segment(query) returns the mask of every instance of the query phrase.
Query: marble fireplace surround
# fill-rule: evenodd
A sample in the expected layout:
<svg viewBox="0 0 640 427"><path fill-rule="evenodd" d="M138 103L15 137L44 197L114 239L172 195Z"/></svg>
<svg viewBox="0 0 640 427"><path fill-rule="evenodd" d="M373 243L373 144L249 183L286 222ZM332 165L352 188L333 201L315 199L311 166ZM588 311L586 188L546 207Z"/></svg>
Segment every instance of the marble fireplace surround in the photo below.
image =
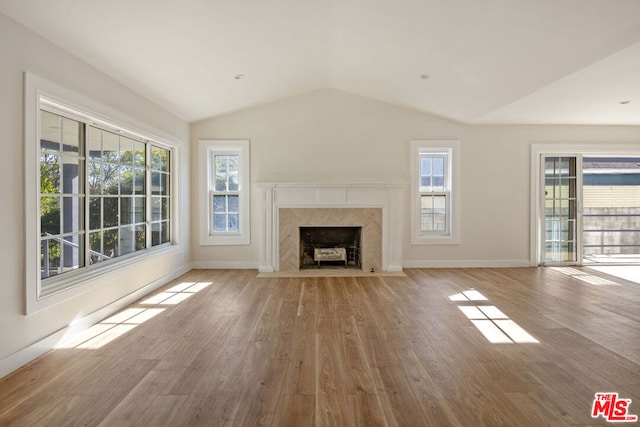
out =
<svg viewBox="0 0 640 427"><path fill-rule="evenodd" d="M403 184L329 184L307 183L261 183L257 185L260 195L260 263L259 272L290 271L299 271L299 226L363 226L362 242L363 248L362 263L363 269L389 272L402 271L402 200Z"/></svg>

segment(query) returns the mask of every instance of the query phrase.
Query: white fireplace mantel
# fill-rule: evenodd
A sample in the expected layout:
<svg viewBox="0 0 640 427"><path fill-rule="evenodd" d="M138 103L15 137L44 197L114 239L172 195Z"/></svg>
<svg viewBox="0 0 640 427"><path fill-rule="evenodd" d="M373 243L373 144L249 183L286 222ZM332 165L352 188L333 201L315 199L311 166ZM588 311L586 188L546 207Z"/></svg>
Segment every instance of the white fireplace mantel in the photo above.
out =
<svg viewBox="0 0 640 427"><path fill-rule="evenodd" d="M381 184L305 183L257 183L260 196L259 214L260 218L260 261L259 272L273 272L279 270L279 208L382 208L382 271L402 271L403 201L403 194L406 184Z"/></svg>

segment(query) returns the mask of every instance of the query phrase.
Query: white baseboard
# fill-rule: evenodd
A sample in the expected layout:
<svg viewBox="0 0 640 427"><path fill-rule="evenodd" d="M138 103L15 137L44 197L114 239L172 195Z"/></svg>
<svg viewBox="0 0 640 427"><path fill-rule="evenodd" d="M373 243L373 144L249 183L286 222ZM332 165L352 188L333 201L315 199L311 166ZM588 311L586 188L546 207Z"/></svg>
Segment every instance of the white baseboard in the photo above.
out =
<svg viewBox="0 0 640 427"><path fill-rule="evenodd" d="M194 269L254 269L258 270L259 266L257 261L196 261L191 264Z"/></svg>
<svg viewBox="0 0 640 427"><path fill-rule="evenodd" d="M517 259L513 260L441 260L437 261L417 260L407 260L403 261L403 267L406 268L503 268L526 267L530 267L531 263L530 260L520 260Z"/></svg>
<svg viewBox="0 0 640 427"><path fill-rule="evenodd" d="M27 347L0 360L0 379L57 347L63 341L69 340L73 336L116 313L149 293L159 288L192 269L190 265L185 265L177 270L151 282L135 291L101 308L63 328L32 344Z"/></svg>

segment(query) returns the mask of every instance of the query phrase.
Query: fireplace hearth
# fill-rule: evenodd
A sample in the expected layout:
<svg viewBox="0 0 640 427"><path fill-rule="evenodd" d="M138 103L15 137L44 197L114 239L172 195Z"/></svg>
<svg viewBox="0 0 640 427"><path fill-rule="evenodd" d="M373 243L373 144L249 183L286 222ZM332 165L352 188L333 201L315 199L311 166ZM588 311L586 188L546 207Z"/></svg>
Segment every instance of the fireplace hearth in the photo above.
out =
<svg viewBox="0 0 640 427"><path fill-rule="evenodd" d="M344 268L361 269L361 244L362 227L348 226L322 226L320 227L300 227L300 269L335 268Z"/></svg>

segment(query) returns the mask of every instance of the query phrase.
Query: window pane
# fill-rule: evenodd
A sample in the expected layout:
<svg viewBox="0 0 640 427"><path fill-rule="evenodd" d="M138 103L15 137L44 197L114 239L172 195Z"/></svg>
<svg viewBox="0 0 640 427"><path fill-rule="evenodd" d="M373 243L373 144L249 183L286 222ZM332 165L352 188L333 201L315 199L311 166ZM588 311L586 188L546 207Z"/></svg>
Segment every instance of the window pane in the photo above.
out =
<svg viewBox="0 0 640 427"><path fill-rule="evenodd" d="M227 170L228 156L226 155L216 155L214 156L215 174L218 175L224 176L227 174Z"/></svg>
<svg viewBox="0 0 640 427"><path fill-rule="evenodd" d="M61 125L60 121L61 117L55 114L45 111L41 111L40 118L40 139L41 149L56 151L60 151L60 145Z"/></svg>
<svg viewBox="0 0 640 427"><path fill-rule="evenodd" d="M62 185L62 189L63 193L72 194L76 194L82 192L82 181L79 175L79 159L75 156L67 155L63 157L63 161L64 161L62 170L63 174Z"/></svg>
<svg viewBox="0 0 640 427"><path fill-rule="evenodd" d="M229 214L228 217L228 231L232 232L236 232L239 230L238 225L239 221L239 217L238 214Z"/></svg>
<svg viewBox="0 0 640 427"><path fill-rule="evenodd" d="M215 195L214 198L214 212L217 213L223 213L227 211L226 202L227 196L221 195Z"/></svg>
<svg viewBox="0 0 640 427"><path fill-rule="evenodd" d="M159 197L152 197L152 208L151 217L152 221L158 221L164 219L163 215L162 206L162 202L163 198Z"/></svg>
<svg viewBox="0 0 640 427"><path fill-rule="evenodd" d="M135 251L136 244L135 235L135 231L134 227L129 226L127 227L123 227L119 229L119 255L121 256Z"/></svg>
<svg viewBox="0 0 640 427"><path fill-rule="evenodd" d="M431 177L429 176L422 176L421 179L421 187L431 187Z"/></svg>
<svg viewBox="0 0 640 427"><path fill-rule="evenodd" d="M224 192L222 191L227 191L227 180L226 182L227 176L225 175L216 175L215 178L215 191Z"/></svg>
<svg viewBox="0 0 640 427"><path fill-rule="evenodd" d="M81 141L83 137L83 129L80 123L74 120L66 118L62 118L62 129L63 147L63 151L70 152L79 153Z"/></svg>
<svg viewBox="0 0 640 427"><path fill-rule="evenodd" d="M431 158L429 157L423 157L420 159L421 165L421 170L420 174L424 176L428 176L431 175Z"/></svg>
<svg viewBox="0 0 640 427"><path fill-rule="evenodd" d="M41 242L41 278L47 278L58 274L61 263L61 250L60 245L55 239L43 239Z"/></svg>
<svg viewBox="0 0 640 427"><path fill-rule="evenodd" d="M446 219L447 215L447 207L446 196L442 195L423 195L421 198L420 223L422 232L447 232L447 227Z"/></svg>
<svg viewBox="0 0 640 427"><path fill-rule="evenodd" d="M120 195L132 195L134 191L133 184L134 174L132 168L128 166L120 166Z"/></svg>
<svg viewBox="0 0 640 427"><path fill-rule="evenodd" d="M139 225L135 227L136 251L137 250L142 250L146 248L146 226L144 225Z"/></svg>
<svg viewBox="0 0 640 427"><path fill-rule="evenodd" d="M214 155L214 165L215 187L215 191L223 192L224 191L237 191L239 187L238 173L239 155Z"/></svg>
<svg viewBox="0 0 640 427"><path fill-rule="evenodd" d="M123 166L134 167L134 142L131 138L121 137L120 140L120 162Z"/></svg>
<svg viewBox="0 0 640 427"><path fill-rule="evenodd" d="M161 225L161 239L160 243L168 243L170 240L170 223L168 222L163 222Z"/></svg>
<svg viewBox="0 0 640 427"><path fill-rule="evenodd" d="M145 169L139 168L134 168L134 194L138 194L141 195L145 194L145 182L146 178L145 173L146 173Z"/></svg>
<svg viewBox="0 0 640 427"><path fill-rule="evenodd" d="M61 192L60 183L60 160L58 155L43 153L40 157L40 190L41 194L57 194Z"/></svg>
<svg viewBox="0 0 640 427"><path fill-rule="evenodd" d="M116 164L120 163L119 159L120 155L119 142L119 138L116 134L106 131L102 131L102 160L109 163Z"/></svg>
<svg viewBox="0 0 640 427"><path fill-rule="evenodd" d="M63 229L64 233L84 231L84 207L83 202L84 198L76 196L71 197L63 197Z"/></svg>
<svg viewBox="0 0 640 427"><path fill-rule="evenodd" d="M169 219L169 200L167 197L164 197L160 198L160 204L161 220L165 220Z"/></svg>
<svg viewBox="0 0 640 427"><path fill-rule="evenodd" d="M98 160L102 158L102 131L94 127L89 126L88 133L88 139L87 143L88 145L87 150L89 158Z"/></svg>
<svg viewBox="0 0 640 427"><path fill-rule="evenodd" d="M219 232L224 232L228 230L226 228L227 222L226 214L214 214L214 231Z"/></svg>
<svg viewBox="0 0 640 427"><path fill-rule="evenodd" d="M239 196L228 196L228 212L234 213L238 213L239 211Z"/></svg>
<svg viewBox="0 0 640 427"><path fill-rule="evenodd" d="M89 205L89 226L91 230L93 230L101 228L102 197L94 197L90 198Z"/></svg>
<svg viewBox="0 0 640 427"><path fill-rule="evenodd" d="M433 160L433 175L443 175L444 173L444 160L446 160L442 157L434 157Z"/></svg>
<svg viewBox="0 0 640 427"><path fill-rule="evenodd" d="M238 170L238 167L239 155L229 155L227 156L228 160L228 173L233 174L233 173L237 174Z"/></svg>
<svg viewBox="0 0 640 427"><path fill-rule="evenodd" d="M113 258L118 256L118 229L114 230L103 231L103 243L104 255L108 256L109 258Z"/></svg>
<svg viewBox="0 0 640 427"><path fill-rule="evenodd" d="M134 211L134 199L130 197L121 197L120 200L120 208L121 216L120 225L128 225L134 222L135 209Z"/></svg>
<svg viewBox="0 0 640 427"><path fill-rule="evenodd" d="M117 195L119 192L120 175L119 172L120 167L116 164L102 163L103 179L103 193L106 194Z"/></svg>
<svg viewBox="0 0 640 427"><path fill-rule="evenodd" d="M168 184L168 174L163 173L159 172L152 172L152 194L157 195L169 195Z"/></svg>
<svg viewBox="0 0 640 427"><path fill-rule="evenodd" d="M102 249L102 231L97 231L99 232L94 232L89 234L90 249L89 258L89 263L94 264L108 259L103 256Z"/></svg>
<svg viewBox="0 0 640 427"><path fill-rule="evenodd" d="M146 197L133 197L134 205L132 213L133 217L133 223L139 224L145 222L146 218Z"/></svg>
<svg viewBox="0 0 640 427"><path fill-rule="evenodd" d="M231 191L238 191L239 186L238 181L238 176L237 172L233 172L235 173L229 175L229 179L228 190Z"/></svg>
<svg viewBox="0 0 640 427"><path fill-rule="evenodd" d="M103 227L110 227L118 225L118 204L119 199L114 197L105 197L103 201Z"/></svg>
<svg viewBox="0 0 640 427"><path fill-rule="evenodd" d="M134 141L134 166L138 167L138 168L142 167L143 169L146 165L145 164L146 152L145 148L145 144L142 143L137 141Z"/></svg>
<svg viewBox="0 0 640 427"><path fill-rule="evenodd" d="M97 195L102 194L103 178L102 168L100 163L94 162L89 162L89 193L93 195Z"/></svg>
<svg viewBox="0 0 640 427"><path fill-rule="evenodd" d="M169 171L169 151L158 147L153 147L151 153L152 158L151 163L151 167L153 170L167 172Z"/></svg>
<svg viewBox="0 0 640 427"><path fill-rule="evenodd" d="M238 191L238 163L239 155L231 155L227 157L229 157L228 170L228 183L229 181L228 187L229 191Z"/></svg>
<svg viewBox="0 0 640 427"><path fill-rule="evenodd" d="M63 271L70 271L78 268L84 266L84 240L81 235L74 235L70 236L65 236L61 241L63 252L62 256L63 264Z"/></svg>
<svg viewBox="0 0 640 427"><path fill-rule="evenodd" d="M152 246L156 246L170 241L169 226L168 222L163 222L157 223L152 224Z"/></svg>
<svg viewBox="0 0 640 427"><path fill-rule="evenodd" d="M61 221L60 217L61 209L61 197L41 197L40 202L40 209L41 233L44 235L51 234L55 235L60 234L61 226Z"/></svg>

